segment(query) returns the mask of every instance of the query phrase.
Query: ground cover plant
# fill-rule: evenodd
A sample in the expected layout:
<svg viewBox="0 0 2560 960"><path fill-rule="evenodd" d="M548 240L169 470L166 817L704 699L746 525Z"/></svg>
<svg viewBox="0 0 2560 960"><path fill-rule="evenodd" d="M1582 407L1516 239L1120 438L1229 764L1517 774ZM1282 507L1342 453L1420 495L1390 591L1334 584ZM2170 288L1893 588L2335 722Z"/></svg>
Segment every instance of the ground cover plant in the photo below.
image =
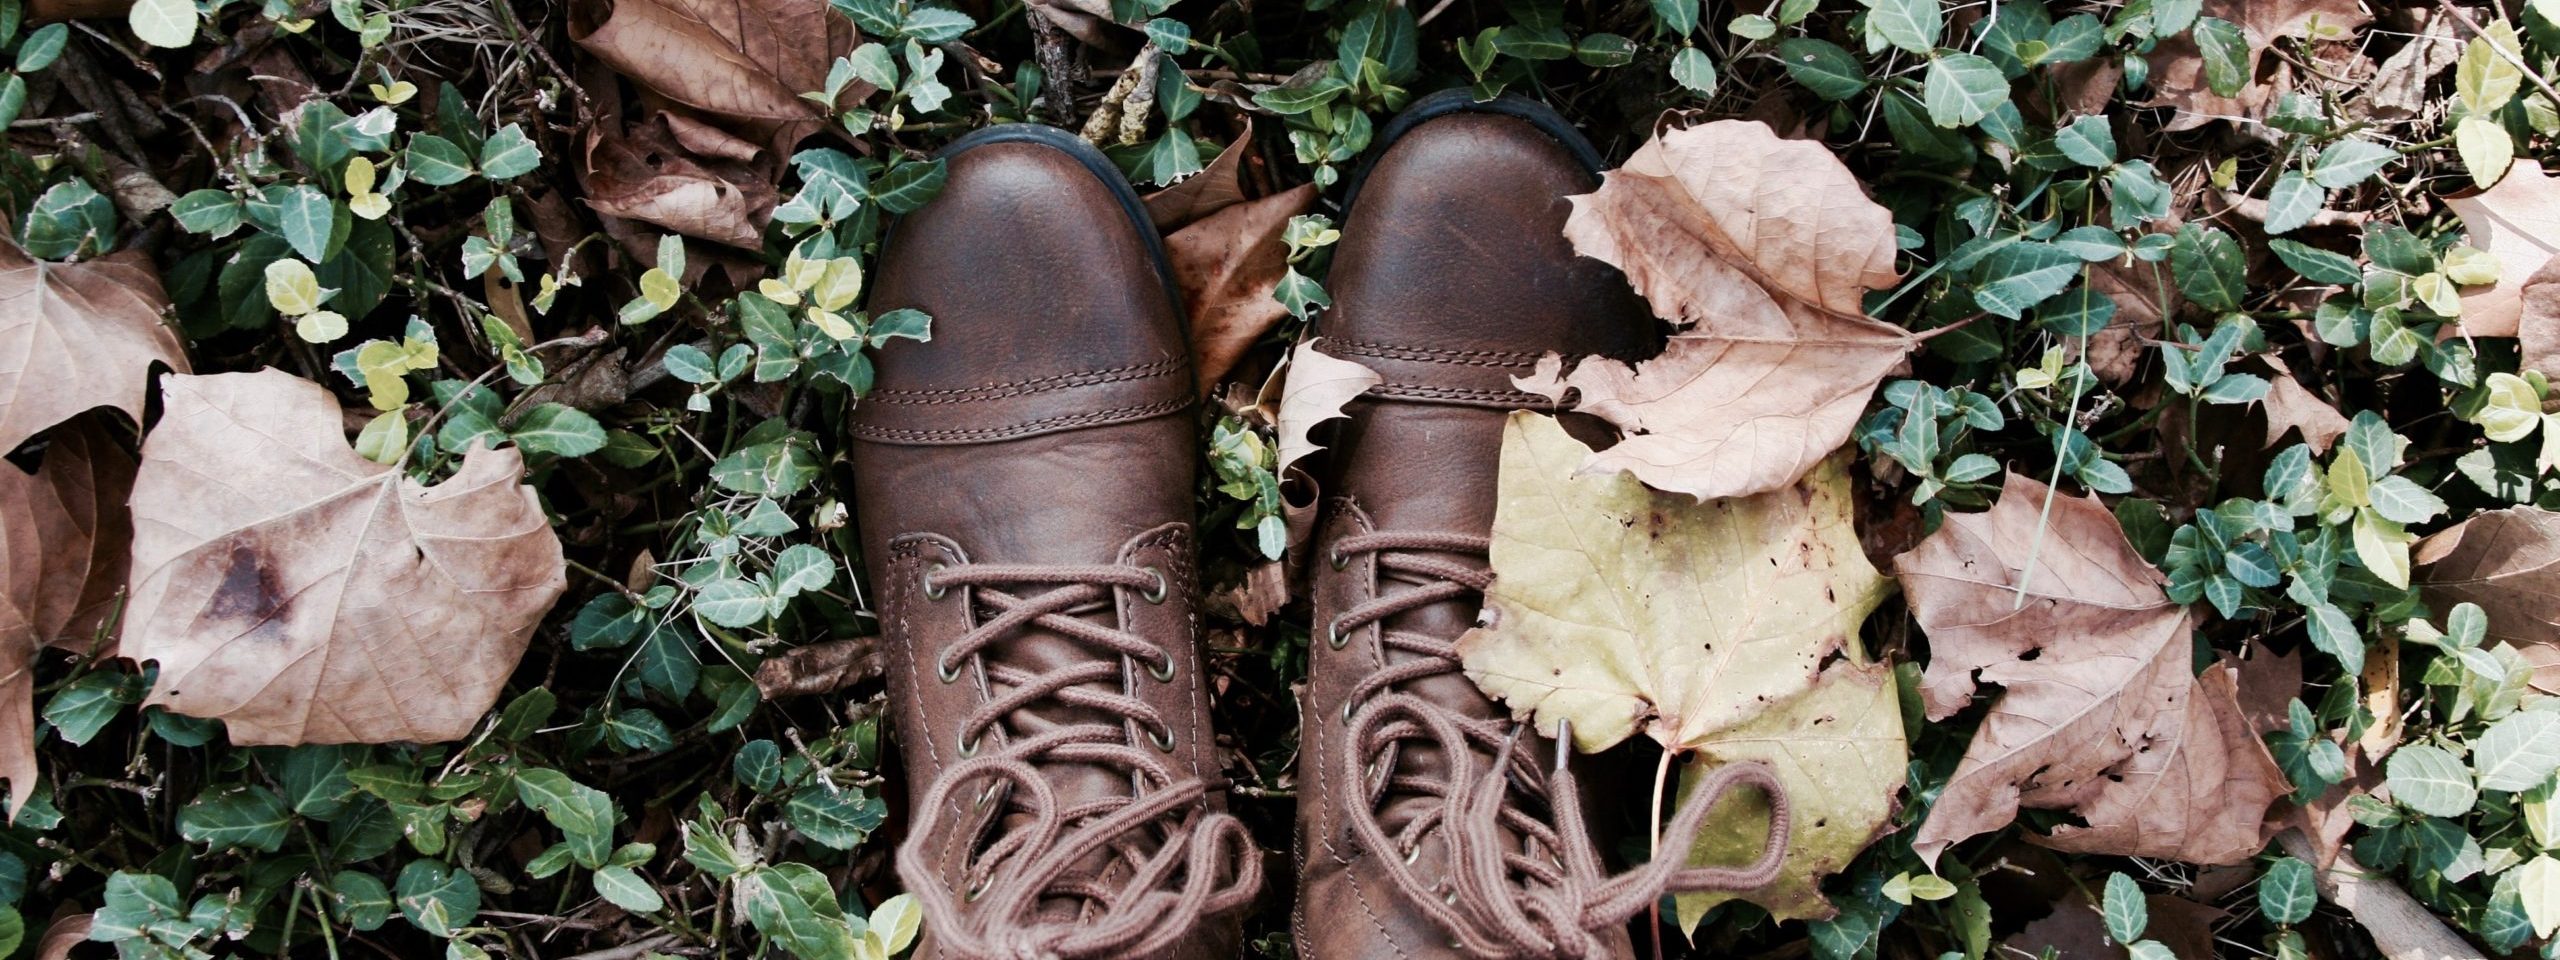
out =
<svg viewBox="0 0 2560 960"><path fill-rule="evenodd" d="M2560 957L2560 411L2560 185L2539 162L2560 138L2560 2L1921 0L1321 0L0 0L0 454L1 956L891 957L913 948L920 915L887 868L907 783L891 757L842 435L881 355L933 335L935 318L864 301L883 226L941 188L940 145L991 122L1050 122L1100 144L1144 192L1183 287L1202 387L1202 593L1232 805L1257 831L1273 878L1246 926L1252 956L1285 957L1296 710L1309 616L1291 586L1295 462L1368 372L1297 344L1325 294L1342 182L1395 110L1445 86L1542 98L1581 126L1617 167L1566 227L1578 251L1620 266L1664 323L1660 357L1546 366L1523 384L1621 429L1596 452L1532 411L1509 425L1502 496L1571 510L1504 510L1495 532L1494 623L1461 641L1469 675L1528 719L1618 760L1626 856L1659 856L1646 834L1714 764L1759 759L1804 797L1780 879L1756 892L1673 898L1640 948L1676 957ZM1695 855L1740 860L1769 814L1745 802L1711 816ZM1767 646L1746 665L1691 652L1725 638Z"/></svg>

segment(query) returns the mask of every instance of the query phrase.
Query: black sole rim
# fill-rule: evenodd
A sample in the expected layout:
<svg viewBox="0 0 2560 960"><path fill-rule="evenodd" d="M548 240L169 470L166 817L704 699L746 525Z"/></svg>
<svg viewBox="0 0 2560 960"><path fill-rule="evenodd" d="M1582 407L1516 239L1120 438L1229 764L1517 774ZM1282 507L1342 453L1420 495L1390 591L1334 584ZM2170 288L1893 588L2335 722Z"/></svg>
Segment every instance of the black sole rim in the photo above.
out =
<svg viewBox="0 0 2560 960"><path fill-rule="evenodd" d="M1463 113L1498 115L1522 120L1566 148L1595 180L1606 165L1594 145L1557 111L1542 102L1507 93L1490 100L1478 100L1467 88L1451 88L1425 96L1397 115L1378 134L1347 183L1341 206L1345 222L1373 166L1406 134L1433 119Z"/></svg>

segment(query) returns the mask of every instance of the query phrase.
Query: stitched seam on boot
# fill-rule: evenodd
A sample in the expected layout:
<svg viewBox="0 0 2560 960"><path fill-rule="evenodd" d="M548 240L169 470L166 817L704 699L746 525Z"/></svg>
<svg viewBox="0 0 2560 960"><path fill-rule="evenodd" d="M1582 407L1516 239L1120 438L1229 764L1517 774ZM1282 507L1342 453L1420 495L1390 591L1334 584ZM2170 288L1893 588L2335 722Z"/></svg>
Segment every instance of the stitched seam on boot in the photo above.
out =
<svg viewBox="0 0 2560 960"><path fill-rule="evenodd" d="M1525 391L1441 386L1387 382L1370 388L1369 393L1377 395L1407 397L1426 399L1467 400L1516 404L1533 406L1540 403L1554 403L1550 398Z"/></svg>
<svg viewBox="0 0 2560 960"><path fill-rule="evenodd" d="M1081 386L1148 379L1172 374L1183 363L1180 357L1150 363L1024 380L987 384L975 387L926 390L876 390L865 397L869 402L905 405L945 404L1033 395Z"/></svg>
<svg viewBox="0 0 2560 960"><path fill-rule="evenodd" d="M1060 427L1102 424L1144 418L1175 411L1191 404L1193 399L1187 393L1165 401L1096 412L1038 419L993 428L918 430L855 424L848 430L853 436L865 439L897 441L970 440L1000 439L1031 434Z"/></svg>
<svg viewBox="0 0 2560 960"><path fill-rule="evenodd" d="M1420 362L1495 367L1532 366L1544 353L1535 352L1407 347L1363 341L1341 341L1336 344L1339 352L1345 355Z"/></svg>

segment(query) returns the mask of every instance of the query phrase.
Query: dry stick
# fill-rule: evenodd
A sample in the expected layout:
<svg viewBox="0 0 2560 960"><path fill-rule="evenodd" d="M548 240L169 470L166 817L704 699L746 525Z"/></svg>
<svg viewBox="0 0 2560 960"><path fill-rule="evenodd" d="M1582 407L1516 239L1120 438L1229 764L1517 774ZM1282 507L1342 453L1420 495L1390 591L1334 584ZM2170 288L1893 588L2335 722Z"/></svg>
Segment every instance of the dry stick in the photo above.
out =
<svg viewBox="0 0 2560 960"><path fill-rule="evenodd" d="M1036 58L1043 74L1041 102L1053 119L1063 125L1074 121L1074 109L1071 86L1075 79L1071 36L1051 19L1047 12L1036 4L1026 4L1025 18L1034 35Z"/></svg>
<svg viewBox="0 0 2560 960"><path fill-rule="evenodd" d="M2438 0L2439 6L2470 32L2476 38L2481 40L2503 59L2516 68L2547 96L2551 97L2555 105L2560 105L2560 90L2556 90L2517 54L2487 37L2482 27L2467 14L2448 0Z"/></svg>
<svg viewBox="0 0 2560 960"><path fill-rule="evenodd" d="M2346 910L2373 938L2378 950L2389 960L2462 960L2483 956L2480 949L2459 936L2409 894L2382 875L2371 872L2342 849L2330 866L2315 873L2316 885L2321 897ZM2298 830L2289 830L2279 838L2283 847L2292 857L2316 864L2319 859L2309 840Z"/></svg>

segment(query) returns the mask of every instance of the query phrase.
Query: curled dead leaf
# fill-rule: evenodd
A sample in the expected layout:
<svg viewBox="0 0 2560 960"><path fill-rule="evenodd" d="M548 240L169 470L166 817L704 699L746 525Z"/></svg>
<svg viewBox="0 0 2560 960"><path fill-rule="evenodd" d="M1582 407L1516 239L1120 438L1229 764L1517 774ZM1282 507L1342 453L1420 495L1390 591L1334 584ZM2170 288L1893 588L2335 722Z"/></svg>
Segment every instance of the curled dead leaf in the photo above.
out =
<svg viewBox="0 0 2560 960"><path fill-rule="evenodd" d="M2511 643L2534 667L2531 686L2546 694L2560 694L2560 514L2526 505L2479 513L2418 543L2413 553L2422 592L2431 608L2442 612L2463 601L2479 605L2487 616L2487 643Z"/></svg>
<svg viewBox="0 0 2560 960"><path fill-rule="evenodd" d="M143 415L151 365L157 362L183 374L189 367L179 336L161 318L168 304L156 272L140 254L130 252L78 264L36 261L7 239L0 237L0 454L15 449L40 431L93 407L113 406L139 422Z"/></svg>
<svg viewBox="0 0 2560 960"><path fill-rule="evenodd" d="M160 663L150 702L189 716L224 719L235 743L432 742L465 737L498 696L539 621L566 586L561 546L531 488L521 484L522 458L516 450L474 447L451 478L430 488L355 453L345 440L338 401L318 385L276 370L163 380L166 414L145 443L132 499L135 534L124 639L126 656Z"/></svg>
<svg viewBox="0 0 2560 960"><path fill-rule="evenodd" d="M1305 543L1312 531L1320 495L1315 479L1295 464L1321 448L1312 438L1312 431L1322 422L1347 415L1344 407L1384 379L1379 373L1359 363L1334 357L1317 349L1323 338L1310 338L1295 347L1286 365L1273 375L1282 385L1275 421L1278 445L1275 471L1282 487L1284 516L1290 545Z"/></svg>
<svg viewBox="0 0 2560 960"><path fill-rule="evenodd" d="M799 646L760 662L753 678L763 698L771 700L795 696L823 695L847 688L881 675L883 664L877 637L857 637Z"/></svg>
<svg viewBox="0 0 2560 960"><path fill-rule="evenodd" d="M763 229L780 197L770 176L736 159L686 151L670 130L673 115L660 113L627 130L602 121L588 131L584 164L578 169L587 204L599 213L644 222L682 235L751 250L761 250Z"/></svg>
<svg viewBox="0 0 2560 960"><path fill-rule="evenodd" d="M2022 806L2073 811L2086 823L2031 839L2060 849L2165 857L2200 863L2231 863L2254 854L2265 843L2260 824L2267 805L2289 788L2240 712L2230 678L2199 680L2190 672L2192 615L2166 597L2161 576L2136 553L2112 514L2094 497L2064 497L2036 481L2010 473L1997 503L1986 513L1950 514L1938 532L1896 560L1897 574L1932 650L1921 688L1927 716L1940 720L1967 706L1981 684L2003 688L1913 843L1928 863L1957 841L2008 825Z"/></svg>
<svg viewBox="0 0 2560 960"><path fill-rule="evenodd" d="M1791 484L1847 439L1874 388L1919 342L1907 332L1862 314L1864 292L1896 282L1891 214L1865 197L1853 175L1820 143L1782 139L1761 122L1720 121L1662 135L1641 148L1594 193L1576 198L1564 232L1578 252L1618 266L1659 315L1679 328L1658 358L1635 364L1595 357L1564 373L1560 357L1546 360L1518 386L1554 399L1579 391L1578 410L1599 416L1628 433L1622 442L1591 455L1586 469L1627 471L1655 488L1705 499L1753 494Z"/></svg>
<svg viewBox="0 0 2560 960"><path fill-rule="evenodd" d="M1305 185L1258 200L1231 204L1164 238L1164 248L1187 310L1195 371L1204 397L1249 349L1289 313L1273 293L1287 270L1287 248L1280 237L1289 220L1311 207L1317 195L1314 184Z"/></svg>

